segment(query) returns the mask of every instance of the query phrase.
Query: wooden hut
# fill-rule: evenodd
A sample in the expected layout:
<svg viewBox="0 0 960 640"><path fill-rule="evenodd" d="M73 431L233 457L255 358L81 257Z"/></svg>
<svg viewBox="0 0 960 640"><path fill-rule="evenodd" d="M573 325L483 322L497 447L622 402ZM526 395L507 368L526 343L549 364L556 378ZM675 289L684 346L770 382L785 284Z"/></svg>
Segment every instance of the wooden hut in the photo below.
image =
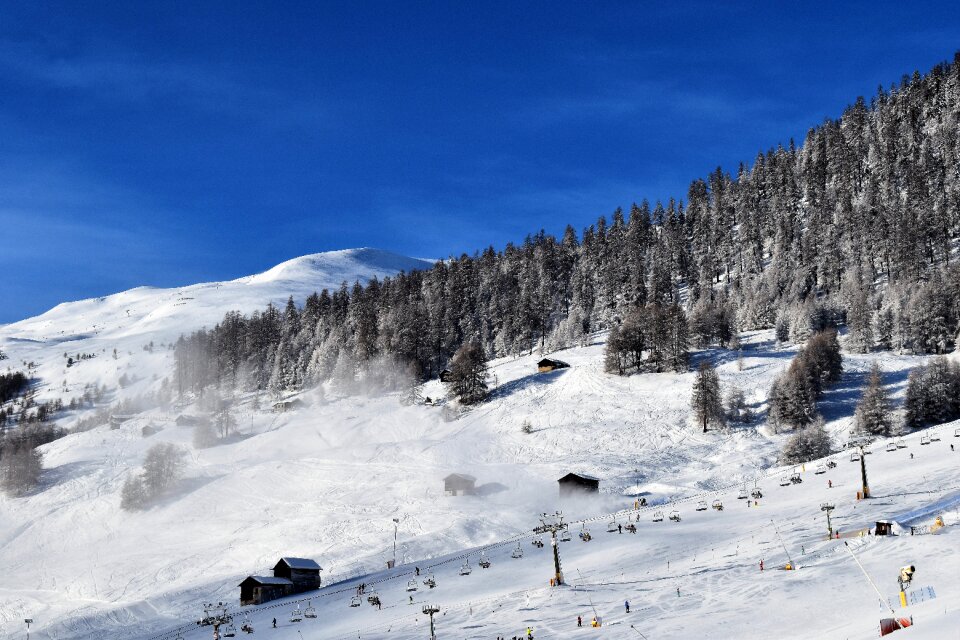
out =
<svg viewBox="0 0 960 640"><path fill-rule="evenodd" d="M291 410L303 407L305 404L303 400L299 398L288 398L274 403L272 406L274 412L281 413Z"/></svg>
<svg viewBox="0 0 960 640"><path fill-rule="evenodd" d="M467 474L453 473L444 478L444 488L446 496L453 496L472 495L476 493L475 482L476 484L476 478Z"/></svg>
<svg viewBox="0 0 960 640"><path fill-rule="evenodd" d="M571 472L558 479L559 491L560 496L579 495L599 492L599 484L600 480L596 477L585 474L580 474Z"/></svg>
<svg viewBox="0 0 960 640"><path fill-rule="evenodd" d="M293 592L293 583L288 579L266 576L249 576L237 586L241 588L240 605L259 605L269 601L289 595Z"/></svg>
<svg viewBox="0 0 960 640"><path fill-rule="evenodd" d="M273 569L274 577L285 579L292 583L294 593L299 593L310 590L319 589L321 585L321 580L319 573L322 569L313 559L285 557L280 559Z"/></svg>
<svg viewBox="0 0 960 640"><path fill-rule="evenodd" d="M449 369L445 369L440 372L439 377L440 382L444 383L448 382L451 374L451 372Z"/></svg>
<svg viewBox="0 0 960 640"><path fill-rule="evenodd" d="M888 521L876 521L875 526L874 535L880 536L884 536L895 535L893 529L893 523Z"/></svg>
<svg viewBox="0 0 960 640"><path fill-rule="evenodd" d="M560 360L548 358L544 358L537 363L538 368L538 372L548 372L563 368L569 368L569 364Z"/></svg>

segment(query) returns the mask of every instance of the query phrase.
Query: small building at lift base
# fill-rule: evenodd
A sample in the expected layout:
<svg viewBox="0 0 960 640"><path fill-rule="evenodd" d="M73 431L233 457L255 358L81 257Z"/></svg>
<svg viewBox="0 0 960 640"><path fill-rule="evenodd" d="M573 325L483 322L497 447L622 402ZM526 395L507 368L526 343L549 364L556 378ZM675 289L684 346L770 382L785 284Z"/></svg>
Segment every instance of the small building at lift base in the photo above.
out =
<svg viewBox="0 0 960 640"><path fill-rule="evenodd" d="M289 595L293 593L293 583L288 579L265 576L248 576L239 586L241 590L240 599L240 605L257 605Z"/></svg>
<svg viewBox="0 0 960 640"><path fill-rule="evenodd" d="M599 478L585 474L580 474L571 472L558 479L559 491L560 496L580 495L599 492Z"/></svg>
<svg viewBox="0 0 960 640"><path fill-rule="evenodd" d="M444 478L444 487L445 495L450 496L474 495L476 492L475 482L476 484L476 478L470 475L457 473L453 473Z"/></svg>

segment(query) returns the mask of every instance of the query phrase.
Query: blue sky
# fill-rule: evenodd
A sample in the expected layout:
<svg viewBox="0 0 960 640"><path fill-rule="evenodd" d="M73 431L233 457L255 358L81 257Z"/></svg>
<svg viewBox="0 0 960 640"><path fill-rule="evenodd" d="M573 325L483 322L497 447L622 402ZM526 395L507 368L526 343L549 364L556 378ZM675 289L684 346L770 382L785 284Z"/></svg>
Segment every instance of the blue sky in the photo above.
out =
<svg viewBox="0 0 960 640"><path fill-rule="evenodd" d="M684 197L689 182L720 165L734 173L738 163L794 136L799 144L808 128L915 69L924 72L960 47L960 15L950 3L826 3L400 2L170 2L152 3L0 2L0 270L0 324L38 313L61 301L106 294L139 285L173 286L255 273L296 255L357 246L379 247L410 255L437 257L518 241L541 228L558 234L569 222L579 229L633 201Z"/></svg>

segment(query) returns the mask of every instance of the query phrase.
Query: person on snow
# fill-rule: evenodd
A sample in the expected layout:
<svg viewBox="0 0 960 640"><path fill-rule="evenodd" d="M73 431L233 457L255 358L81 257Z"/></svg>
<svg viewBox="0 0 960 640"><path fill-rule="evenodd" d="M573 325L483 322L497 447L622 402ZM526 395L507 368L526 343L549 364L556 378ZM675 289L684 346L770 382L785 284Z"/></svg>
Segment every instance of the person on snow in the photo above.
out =
<svg viewBox="0 0 960 640"><path fill-rule="evenodd" d="M828 478L828 488L832 488L832 480L829 480Z"/></svg>
<svg viewBox="0 0 960 640"><path fill-rule="evenodd" d="M272 624L273 622L273 628L276 628L277 626L277 622L276 618L273 618Z"/></svg>
<svg viewBox="0 0 960 640"><path fill-rule="evenodd" d="M582 627L582 617L578 615L577 620L577 625L578 627Z"/></svg>
<svg viewBox="0 0 960 640"><path fill-rule="evenodd" d="M618 533L621 534L622 534L622 525L618 523Z"/></svg>
<svg viewBox="0 0 960 640"><path fill-rule="evenodd" d="M764 563L762 559L761 559L759 563L759 566L761 573L764 569Z"/></svg>
<svg viewBox="0 0 960 640"><path fill-rule="evenodd" d="M529 640L533 640L533 630L530 626L527 629L527 639Z"/></svg>
<svg viewBox="0 0 960 640"><path fill-rule="evenodd" d="M625 601L624 605L625 607L625 613L629 614L630 612L630 606L629 601Z"/></svg>

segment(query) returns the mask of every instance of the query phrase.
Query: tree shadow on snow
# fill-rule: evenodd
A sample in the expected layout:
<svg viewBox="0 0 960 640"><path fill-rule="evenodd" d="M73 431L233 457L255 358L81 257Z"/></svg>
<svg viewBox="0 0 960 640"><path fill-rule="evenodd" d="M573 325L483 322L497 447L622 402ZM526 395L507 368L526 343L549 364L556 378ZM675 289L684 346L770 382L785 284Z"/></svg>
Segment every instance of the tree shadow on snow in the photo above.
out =
<svg viewBox="0 0 960 640"><path fill-rule="evenodd" d="M549 372L542 372L533 373L523 377L503 384L499 386L491 392L489 399L501 399L516 393L538 385L546 385L555 382L568 369L561 369Z"/></svg>
<svg viewBox="0 0 960 640"><path fill-rule="evenodd" d="M835 385L827 388L821 398L817 403L817 409L824 419L829 421L853 415L857 404L861 398L869 376L869 372L844 372L840 381ZM894 395L905 385L909 374L908 370L882 373L883 383L890 396Z"/></svg>

